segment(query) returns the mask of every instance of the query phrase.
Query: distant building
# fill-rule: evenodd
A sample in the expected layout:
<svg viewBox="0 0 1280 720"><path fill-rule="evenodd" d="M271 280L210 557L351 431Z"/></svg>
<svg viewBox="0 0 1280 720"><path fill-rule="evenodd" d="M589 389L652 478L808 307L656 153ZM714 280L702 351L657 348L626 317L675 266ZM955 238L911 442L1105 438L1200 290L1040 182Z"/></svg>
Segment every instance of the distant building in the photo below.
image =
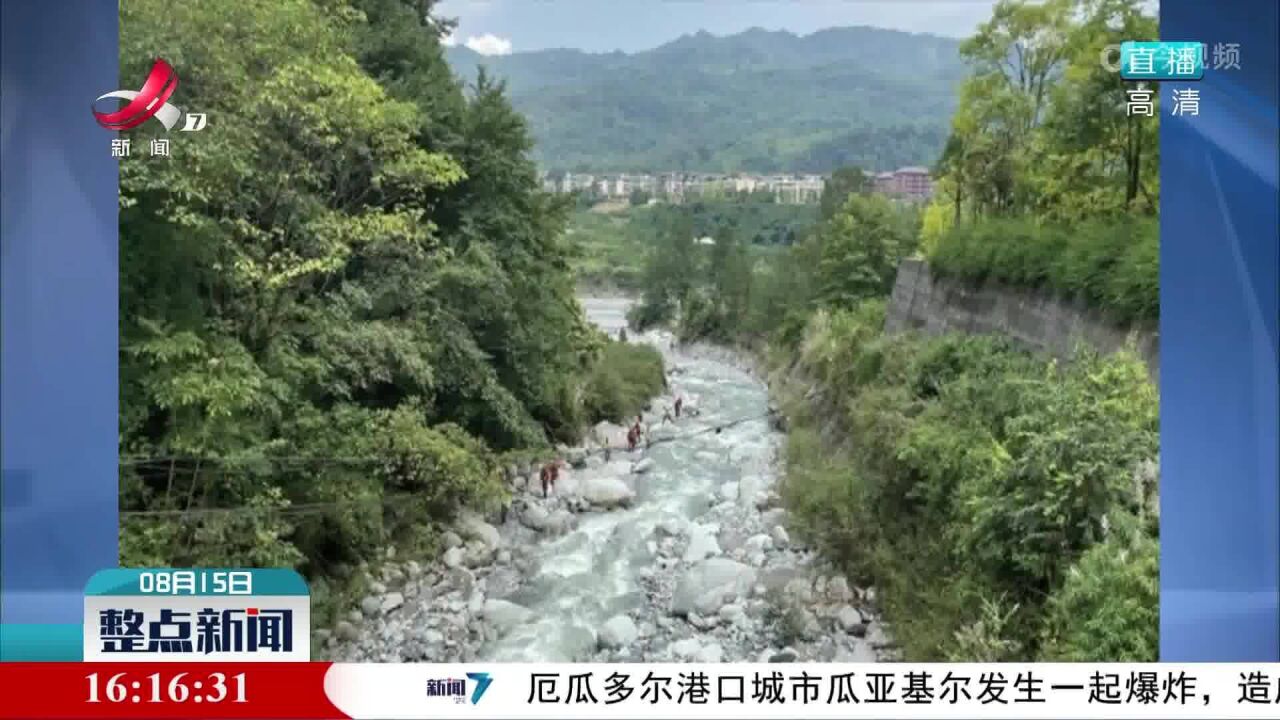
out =
<svg viewBox="0 0 1280 720"><path fill-rule="evenodd" d="M872 184L873 190L878 193L887 194L894 194L896 187L894 173L890 172L882 172L875 175Z"/></svg>
<svg viewBox="0 0 1280 720"><path fill-rule="evenodd" d="M893 173L893 185L895 194L914 200L927 200L932 194L932 182L929 170L923 167L904 167Z"/></svg>

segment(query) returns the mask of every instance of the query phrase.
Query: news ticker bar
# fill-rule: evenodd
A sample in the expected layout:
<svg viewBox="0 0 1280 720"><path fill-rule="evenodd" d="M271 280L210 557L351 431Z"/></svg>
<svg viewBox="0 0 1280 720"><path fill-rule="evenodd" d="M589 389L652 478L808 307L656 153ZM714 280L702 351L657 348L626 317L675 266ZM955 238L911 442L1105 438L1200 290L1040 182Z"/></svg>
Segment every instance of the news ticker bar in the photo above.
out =
<svg viewBox="0 0 1280 720"><path fill-rule="evenodd" d="M5 687L0 719L181 718L331 719L346 718L516 719L611 718L833 718L984 718L1018 720L1094 718L1280 718L1280 664L620 664L503 664L487 665L280 663L134 663L0 663L0 686Z"/></svg>

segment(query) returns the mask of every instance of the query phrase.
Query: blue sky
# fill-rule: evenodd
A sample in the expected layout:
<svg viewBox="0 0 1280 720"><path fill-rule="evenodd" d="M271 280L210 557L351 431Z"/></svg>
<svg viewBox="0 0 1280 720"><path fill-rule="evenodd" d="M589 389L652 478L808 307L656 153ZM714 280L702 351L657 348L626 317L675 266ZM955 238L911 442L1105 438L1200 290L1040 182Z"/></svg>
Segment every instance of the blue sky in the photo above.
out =
<svg viewBox="0 0 1280 720"><path fill-rule="evenodd" d="M619 50L630 52L652 48L685 34L703 30L719 35L732 34L756 26L805 34L828 27L862 25L959 37L968 36L989 14L995 0L442 0L438 14L460 19L454 41L490 54L565 47L600 52Z"/></svg>

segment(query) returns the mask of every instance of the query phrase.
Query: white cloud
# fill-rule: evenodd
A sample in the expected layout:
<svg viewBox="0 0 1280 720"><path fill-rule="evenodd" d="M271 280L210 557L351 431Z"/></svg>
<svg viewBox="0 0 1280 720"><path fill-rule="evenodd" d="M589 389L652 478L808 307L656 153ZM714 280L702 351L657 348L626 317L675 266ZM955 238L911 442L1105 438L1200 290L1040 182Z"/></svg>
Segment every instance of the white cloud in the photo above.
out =
<svg viewBox="0 0 1280 720"><path fill-rule="evenodd" d="M446 36L441 39L441 44L447 47L455 47L457 44L457 39L453 34L449 34L451 35Z"/></svg>
<svg viewBox="0 0 1280 720"><path fill-rule="evenodd" d="M479 36L469 36L464 43L467 48L483 55L506 55L512 53L512 45L511 40L487 33Z"/></svg>

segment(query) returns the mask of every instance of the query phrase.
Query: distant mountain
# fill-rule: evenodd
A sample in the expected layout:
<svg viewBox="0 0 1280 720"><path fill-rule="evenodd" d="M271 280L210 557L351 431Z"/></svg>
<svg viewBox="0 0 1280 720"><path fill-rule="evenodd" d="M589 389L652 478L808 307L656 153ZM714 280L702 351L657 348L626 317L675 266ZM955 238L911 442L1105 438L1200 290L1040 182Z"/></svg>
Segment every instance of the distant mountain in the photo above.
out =
<svg viewBox="0 0 1280 720"><path fill-rule="evenodd" d="M703 32L685 36L652 50L635 53L596 53L559 49L486 57L464 47L451 48L447 56L455 70L470 83L481 65L507 82L514 105L528 117L537 143L535 154L544 169L574 171L661 170L744 171L827 171L848 163L881 170L907 165L933 165L944 143L958 85L965 75L956 40L867 27L832 28L801 37L787 31L750 30L723 38Z"/></svg>

